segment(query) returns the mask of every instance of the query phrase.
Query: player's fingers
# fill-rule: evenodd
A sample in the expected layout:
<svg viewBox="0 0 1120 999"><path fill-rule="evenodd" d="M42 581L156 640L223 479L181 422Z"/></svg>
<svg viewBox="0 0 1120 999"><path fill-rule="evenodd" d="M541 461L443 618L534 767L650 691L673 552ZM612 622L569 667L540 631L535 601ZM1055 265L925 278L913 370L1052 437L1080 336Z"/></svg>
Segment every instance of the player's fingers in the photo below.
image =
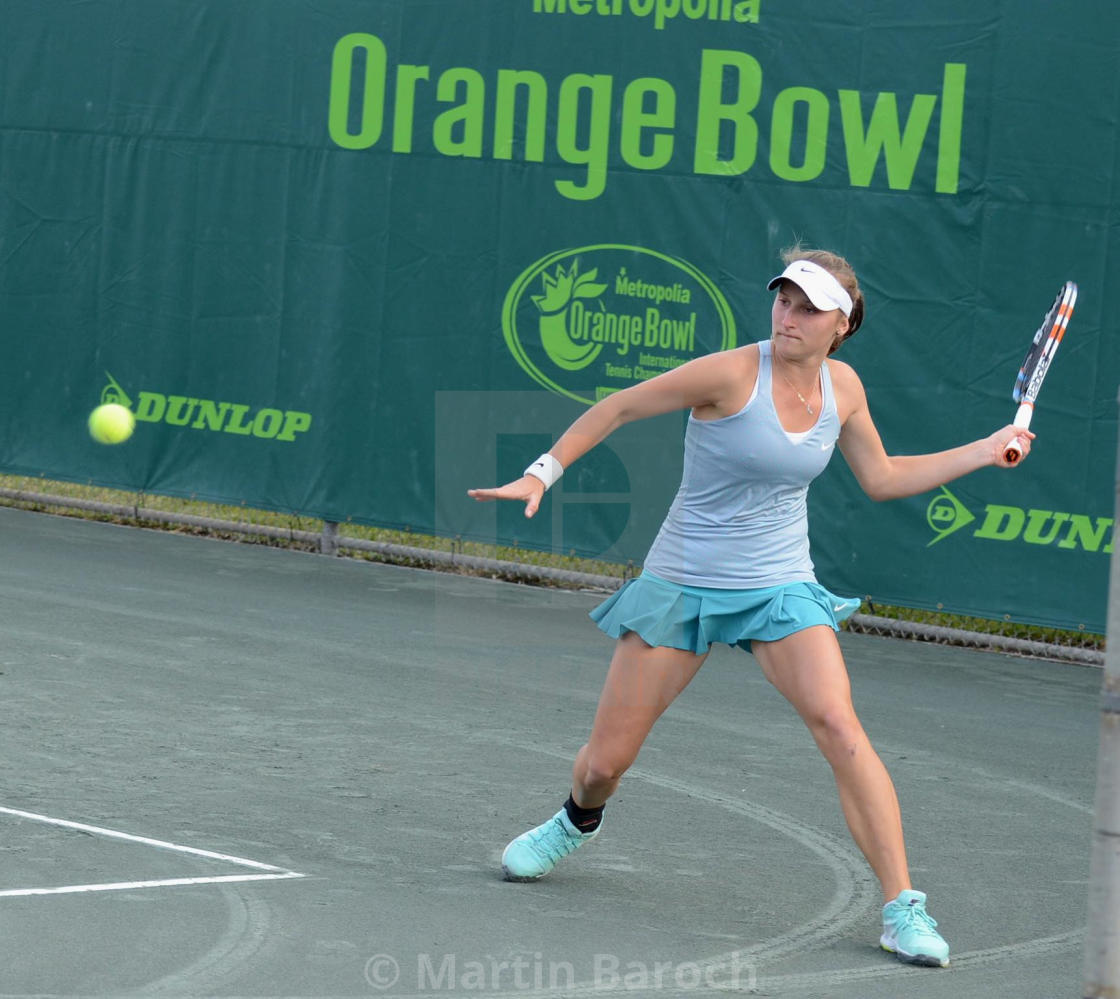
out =
<svg viewBox="0 0 1120 999"><path fill-rule="evenodd" d="M534 477L525 476L521 479L498 488L468 489L466 494L479 502L498 500L526 501L525 516L530 517L536 513L545 491L543 483Z"/></svg>
<svg viewBox="0 0 1120 999"><path fill-rule="evenodd" d="M1018 430L1010 439L1006 439L1005 443L997 449L997 464L1004 468L1016 467L1031 451L1031 440L1036 436L1028 431Z"/></svg>
<svg viewBox="0 0 1120 999"><path fill-rule="evenodd" d="M1027 444L1034 439L1036 435L1028 429L1018 428L1013 425L1008 425L991 436L990 440L1000 455L1012 445Z"/></svg>
<svg viewBox="0 0 1120 999"><path fill-rule="evenodd" d="M514 490L508 485L503 487L480 489L471 489L467 491L469 496L480 502L486 502L496 500L517 500L526 498L524 494Z"/></svg>
<svg viewBox="0 0 1120 999"><path fill-rule="evenodd" d="M467 495L481 502L493 500L504 500L533 502L535 506L539 504L540 498L544 491L543 486L538 480L532 479L528 483L524 480L519 480L499 487L467 490Z"/></svg>

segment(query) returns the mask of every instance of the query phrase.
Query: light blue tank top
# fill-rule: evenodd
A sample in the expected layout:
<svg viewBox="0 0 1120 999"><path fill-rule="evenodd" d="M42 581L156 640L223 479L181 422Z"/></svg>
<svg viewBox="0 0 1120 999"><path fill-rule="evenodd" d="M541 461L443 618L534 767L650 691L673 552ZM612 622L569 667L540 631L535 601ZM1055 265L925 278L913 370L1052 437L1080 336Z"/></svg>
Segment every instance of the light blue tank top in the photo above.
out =
<svg viewBox="0 0 1120 999"><path fill-rule="evenodd" d="M687 585L744 589L815 580L809 549L807 514L807 486L828 465L841 429L827 364L821 366L822 407L815 425L805 434L790 434L781 426L772 397L771 343L759 342L759 373L754 393L742 410L731 416L713 420L687 419L682 483L643 566L661 578Z"/></svg>

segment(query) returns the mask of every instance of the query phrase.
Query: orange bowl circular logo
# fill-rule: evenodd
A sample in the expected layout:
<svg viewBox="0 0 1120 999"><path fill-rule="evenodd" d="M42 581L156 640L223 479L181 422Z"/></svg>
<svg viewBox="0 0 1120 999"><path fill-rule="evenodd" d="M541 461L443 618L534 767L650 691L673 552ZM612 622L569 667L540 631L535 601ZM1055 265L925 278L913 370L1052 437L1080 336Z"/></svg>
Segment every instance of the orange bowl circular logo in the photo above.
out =
<svg viewBox="0 0 1120 999"><path fill-rule="evenodd" d="M591 405L610 393L655 376L697 357L736 346L735 324L727 300L709 278L686 261L647 248L617 244L599 244L555 252L536 261L515 280L505 298L502 319L505 340L516 361L529 376L549 390Z"/></svg>

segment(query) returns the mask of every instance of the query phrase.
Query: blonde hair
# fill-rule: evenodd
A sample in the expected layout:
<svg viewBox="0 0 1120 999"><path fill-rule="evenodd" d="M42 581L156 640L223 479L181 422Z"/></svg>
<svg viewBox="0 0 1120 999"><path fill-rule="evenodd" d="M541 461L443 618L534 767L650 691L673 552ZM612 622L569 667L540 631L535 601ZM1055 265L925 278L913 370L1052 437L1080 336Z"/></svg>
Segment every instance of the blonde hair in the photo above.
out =
<svg viewBox="0 0 1120 999"><path fill-rule="evenodd" d="M797 260L808 260L828 270L840 283L851 296L853 304L851 313L848 317L848 329L840 338L835 341L829 352L834 352L847 339L854 335L861 325L865 314L865 303L854 268L844 257L826 250L803 248L799 243L781 252L781 259L786 266Z"/></svg>

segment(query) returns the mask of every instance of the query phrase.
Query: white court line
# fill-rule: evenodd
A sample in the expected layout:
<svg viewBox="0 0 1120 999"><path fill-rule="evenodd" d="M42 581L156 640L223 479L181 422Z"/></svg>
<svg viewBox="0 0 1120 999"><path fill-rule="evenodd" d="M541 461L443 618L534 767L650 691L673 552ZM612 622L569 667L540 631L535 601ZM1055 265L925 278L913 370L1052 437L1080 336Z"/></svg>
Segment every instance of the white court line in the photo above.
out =
<svg viewBox="0 0 1120 999"><path fill-rule="evenodd" d="M69 893L115 891L158 887L256 881L301 878L306 876L295 872L286 872L271 874L253 874L164 879L156 880L63 886L55 887L0 890L0 897L34 896Z"/></svg>
<svg viewBox="0 0 1120 999"><path fill-rule="evenodd" d="M178 878L38 888L0 890L0 897L26 896L84 892L131 890L142 888L273 880L298 879L306 875L283 868L248 859L132 834L97 826L51 817L36 813L0 806L0 813L41 823L160 849L238 865L267 873Z"/></svg>

